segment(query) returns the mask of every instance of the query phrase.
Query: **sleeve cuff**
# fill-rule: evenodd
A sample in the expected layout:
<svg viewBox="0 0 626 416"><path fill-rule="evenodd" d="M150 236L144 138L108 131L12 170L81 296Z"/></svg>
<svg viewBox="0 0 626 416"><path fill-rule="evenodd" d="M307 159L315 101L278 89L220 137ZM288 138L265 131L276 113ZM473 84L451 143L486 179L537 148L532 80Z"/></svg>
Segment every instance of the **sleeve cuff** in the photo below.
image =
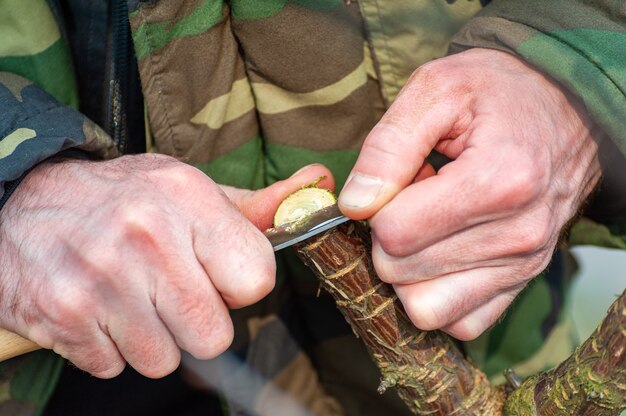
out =
<svg viewBox="0 0 626 416"><path fill-rule="evenodd" d="M67 159L89 160L90 158L88 153L79 149L72 148L61 152L39 163L42 163L52 161L61 161ZM4 206L22 181L34 168L34 167L25 172L18 178L4 183L4 191L0 199L0 212Z"/></svg>

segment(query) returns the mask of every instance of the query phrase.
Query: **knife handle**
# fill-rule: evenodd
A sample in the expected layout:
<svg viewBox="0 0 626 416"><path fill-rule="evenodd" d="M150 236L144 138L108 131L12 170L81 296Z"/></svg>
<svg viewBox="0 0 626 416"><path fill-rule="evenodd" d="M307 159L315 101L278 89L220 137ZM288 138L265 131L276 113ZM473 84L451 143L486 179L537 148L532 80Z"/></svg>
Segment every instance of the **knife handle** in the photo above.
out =
<svg viewBox="0 0 626 416"><path fill-rule="evenodd" d="M39 345L19 335L4 329L0 329L0 362L4 361L9 359L41 348Z"/></svg>

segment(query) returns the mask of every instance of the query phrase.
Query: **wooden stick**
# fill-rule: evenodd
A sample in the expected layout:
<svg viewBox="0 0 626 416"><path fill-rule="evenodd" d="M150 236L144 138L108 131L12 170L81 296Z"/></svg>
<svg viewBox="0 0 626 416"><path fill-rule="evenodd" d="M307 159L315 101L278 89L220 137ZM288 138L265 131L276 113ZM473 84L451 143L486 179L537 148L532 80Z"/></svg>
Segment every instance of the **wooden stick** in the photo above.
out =
<svg viewBox="0 0 626 416"><path fill-rule="evenodd" d="M516 390L508 398L505 409L505 416L557 416L566 415L589 416L618 416L626 406L626 290L612 305L607 315L591 336L565 361L553 369L530 377Z"/></svg>
<svg viewBox="0 0 626 416"><path fill-rule="evenodd" d="M442 416L450 414L467 416L500 415L504 399L504 390L491 385L484 374L464 358L462 353L448 336L439 331L422 331L413 326L391 286L381 281L376 274L371 257L371 242L368 231L363 229L359 223L349 222L296 246L298 255L315 273L324 287L334 298L338 307L352 328L355 334L363 340L372 358L380 370L382 377L379 392L383 392L390 387L396 387L400 396L414 414Z"/></svg>
<svg viewBox="0 0 626 416"><path fill-rule="evenodd" d="M510 395L501 387L491 386L483 373L466 360L450 339L440 331L420 331L412 325L391 287L378 279L373 267L370 236L358 223L347 223L296 246L298 255L314 272L331 295L356 335L362 339L382 375L379 392L394 386L411 411L417 415L564 416L618 416L626 407L626 290L614 303L594 334L580 346L572 356L555 368L529 378Z"/></svg>
<svg viewBox="0 0 626 416"><path fill-rule="evenodd" d="M511 375L509 381L514 390L491 386L484 374L467 360L448 336L439 331L422 331L413 326L391 286L381 281L374 270L371 252L371 235L361 222L348 222L295 245L299 257L315 274L332 297L357 337L361 338L381 373L380 394L390 387L395 387L409 409L416 415L501 416L616 416L626 407L626 291L618 298L594 334L578 348L573 355L554 369L534 376L522 383ZM281 204L274 219L276 227L291 224L291 231L296 235L299 227L306 231L307 217L335 201L326 190L316 188L314 183L291 195Z"/></svg>
<svg viewBox="0 0 626 416"><path fill-rule="evenodd" d="M34 351L41 348L39 345L19 335L4 329L0 329L0 362L4 361L8 359Z"/></svg>

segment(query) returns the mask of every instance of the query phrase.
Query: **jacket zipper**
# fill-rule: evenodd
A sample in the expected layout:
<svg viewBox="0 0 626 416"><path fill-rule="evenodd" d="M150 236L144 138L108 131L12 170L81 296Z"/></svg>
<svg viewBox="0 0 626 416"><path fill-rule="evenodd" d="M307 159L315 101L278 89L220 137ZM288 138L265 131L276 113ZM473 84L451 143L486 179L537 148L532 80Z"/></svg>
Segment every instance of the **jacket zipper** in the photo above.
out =
<svg viewBox="0 0 626 416"><path fill-rule="evenodd" d="M110 134L122 154L126 153L128 129L126 117L129 91L128 69L131 50L127 5L126 0L112 0L111 5L110 20L111 30L108 96L108 125Z"/></svg>

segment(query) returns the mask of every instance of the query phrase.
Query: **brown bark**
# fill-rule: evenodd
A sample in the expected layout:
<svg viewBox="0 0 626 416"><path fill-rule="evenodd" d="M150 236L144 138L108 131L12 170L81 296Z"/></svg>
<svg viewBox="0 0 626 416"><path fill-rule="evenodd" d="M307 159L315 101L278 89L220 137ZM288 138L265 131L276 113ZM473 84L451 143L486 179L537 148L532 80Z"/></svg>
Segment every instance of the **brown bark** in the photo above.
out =
<svg viewBox="0 0 626 416"><path fill-rule="evenodd" d="M562 415L605 416L618 415L626 405L626 291L614 304L603 322L594 333L570 358L554 369L529 378L507 398L504 388L491 386L485 375L466 360L450 338L440 331L421 331L413 326L390 285L381 281L375 273L371 257L371 242L369 234L359 223L349 222L296 246L298 255L315 273L324 287L332 296L356 335L362 339L380 370L382 377L379 392L393 386L414 414L421 415L476 415L547 416Z"/></svg>
<svg viewBox="0 0 626 416"><path fill-rule="evenodd" d="M420 415L491 415L500 414L504 394L502 389L492 387L483 373L478 370L466 360L450 338L439 331L421 331L413 326L396 296L391 286L381 281L375 273L372 262L369 235L358 223L350 222L307 241L297 247L298 254L305 263L310 266L320 279L324 288L334 297L339 308L357 336L363 340L383 376L378 392L384 392L386 388L395 386L400 396L414 413Z"/></svg>
<svg viewBox="0 0 626 416"><path fill-rule="evenodd" d="M590 416L601 416L618 415L626 406L626 290L612 305L606 317L590 337L578 347L572 356L552 370L540 373L526 380L508 399L505 408L505 414L513 416L567 416L571 415Z"/></svg>

